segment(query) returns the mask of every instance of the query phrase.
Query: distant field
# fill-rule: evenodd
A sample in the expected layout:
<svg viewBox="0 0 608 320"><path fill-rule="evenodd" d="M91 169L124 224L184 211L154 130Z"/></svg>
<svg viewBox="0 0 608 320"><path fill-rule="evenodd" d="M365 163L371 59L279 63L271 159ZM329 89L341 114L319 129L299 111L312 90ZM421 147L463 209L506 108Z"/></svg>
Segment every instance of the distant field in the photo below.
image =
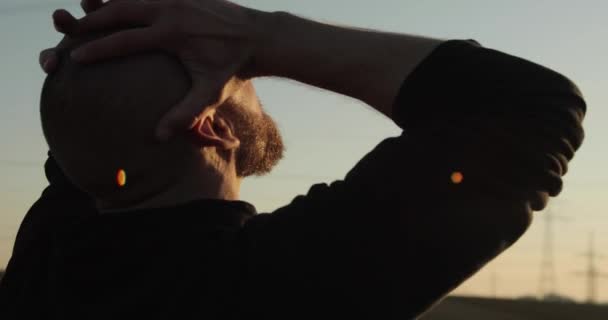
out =
<svg viewBox="0 0 608 320"><path fill-rule="evenodd" d="M526 300L490 299L480 298L458 297L449 297L442 302L427 314L420 318L420 320L474 320L478 319L489 320L602 320L608 320L608 306L600 306L585 304L534 301Z"/></svg>
<svg viewBox="0 0 608 320"><path fill-rule="evenodd" d="M456 297L452 296L447 298L429 312L418 320L608 320L608 306L600 306L596 305L525 300L491 299L467 297ZM0 269L0 280L4 274Z"/></svg>

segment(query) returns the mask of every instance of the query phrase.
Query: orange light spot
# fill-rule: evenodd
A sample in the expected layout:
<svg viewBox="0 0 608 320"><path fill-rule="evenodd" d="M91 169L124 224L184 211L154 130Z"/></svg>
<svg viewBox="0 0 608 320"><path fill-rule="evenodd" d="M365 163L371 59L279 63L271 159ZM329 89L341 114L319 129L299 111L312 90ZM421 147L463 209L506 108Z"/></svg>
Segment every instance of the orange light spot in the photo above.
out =
<svg viewBox="0 0 608 320"><path fill-rule="evenodd" d="M126 172L122 169L120 169L117 174L116 179L117 183L119 187L124 187L126 184Z"/></svg>
<svg viewBox="0 0 608 320"><path fill-rule="evenodd" d="M463 181L464 177L462 173L460 172L454 172L453 174L452 172L451 179L452 183L457 184L461 184Z"/></svg>

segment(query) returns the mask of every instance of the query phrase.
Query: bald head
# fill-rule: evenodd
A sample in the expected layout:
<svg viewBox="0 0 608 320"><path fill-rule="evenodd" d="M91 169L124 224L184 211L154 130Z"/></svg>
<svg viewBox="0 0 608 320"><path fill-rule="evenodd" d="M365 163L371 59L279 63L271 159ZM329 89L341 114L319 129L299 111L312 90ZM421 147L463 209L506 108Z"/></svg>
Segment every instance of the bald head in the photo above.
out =
<svg viewBox="0 0 608 320"><path fill-rule="evenodd" d="M110 200L115 203L138 201L175 183L200 162L200 151L185 134L177 136L167 143L158 143L154 137L154 130L161 117L183 98L191 87L190 78L178 60L165 54L154 52L135 55L88 65L81 65L68 58L70 49L98 37L98 35L70 41L65 50L59 54L60 61L57 70L46 78L41 97L41 117L44 135L55 158L66 174L75 184L100 200ZM252 86L250 82L240 95L219 108L233 124L237 135L243 135L239 152L242 159L239 170L242 176L267 173L282 156L282 143L276 127L268 115L262 112L258 114L245 111L252 108L239 108L239 104L248 103L259 109L259 101ZM117 182L117 174L122 170L126 171L127 184L121 187Z"/></svg>

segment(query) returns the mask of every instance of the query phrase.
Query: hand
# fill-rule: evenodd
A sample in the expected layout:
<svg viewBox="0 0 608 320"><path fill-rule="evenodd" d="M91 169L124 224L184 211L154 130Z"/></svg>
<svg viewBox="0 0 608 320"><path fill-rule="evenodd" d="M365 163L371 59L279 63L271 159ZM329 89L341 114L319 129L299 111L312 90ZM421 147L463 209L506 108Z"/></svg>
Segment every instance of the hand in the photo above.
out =
<svg viewBox="0 0 608 320"><path fill-rule="evenodd" d="M46 73L51 73L56 69L58 60L57 61L56 50L62 48L66 40L65 36L55 48L49 48L41 51L39 57L39 64ZM62 10L58 10L53 15L54 24L56 29L61 32L64 33L73 27L75 20L70 14ZM81 3L81 7L85 13L89 13L95 11L103 6L103 0L83 0Z"/></svg>
<svg viewBox="0 0 608 320"><path fill-rule="evenodd" d="M178 57L189 72L193 85L191 90L184 99L162 118L157 128L157 136L164 141L178 130L186 130L192 127L203 108L219 106L238 89L245 80L239 76L251 60L262 33L258 21L261 13L223 0L160 0L150 1L112 0L103 5L100 1L89 0L82 3L88 13L85 17L77 20L65 10L56 11L53 16L57 30L71 36L104 30L130 28L84 45L72 51L72 58L83 63L150 50L162 50ZM52 54L47 52L42 66L46 70L53 70Z"/></svg>

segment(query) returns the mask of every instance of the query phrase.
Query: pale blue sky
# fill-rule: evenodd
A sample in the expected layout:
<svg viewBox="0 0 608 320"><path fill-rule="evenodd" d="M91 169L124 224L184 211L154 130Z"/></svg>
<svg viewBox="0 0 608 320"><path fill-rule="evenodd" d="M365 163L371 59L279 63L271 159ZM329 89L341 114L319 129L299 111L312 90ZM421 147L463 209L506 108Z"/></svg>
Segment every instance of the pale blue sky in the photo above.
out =
<svg viewBox="0 0 608 320"><path fill-rule="evenodd" d="M585 124L587 139L571 165L571 170L565 180L564 192L554 203L553 210L565 218L555 223L556 264L559 292L580 299L584 298L584 281L572 272L586 268L585 259L578 254L586 250L588 232L595 230L598 251L608 247L608 206L604 200L608 195L608 149L603 141L608 135L607 85L608 25L605 21L608 2L601 0L566 1L562 0L511 1L485 0L437 1L377 0L373 1L339 0L243 0L237 2L265 10L283 10L327 22L442 38L474 39L486 46L528 59L559 71L576 82L587 99L589 110ZM260 211L268 211L287 203L296 195L304 193L311 184L339 179L368 151L385 137L398 134L399 130L389 121L357 101L290 81L270 79L256 80L260 96L266 108L280 124L288 147L286 158L272 175L247 181L243 187L243 199L254 203ZM24 214L46 184L41 169L47 151L39 126L38 105L40 87L44 76L36 62L39 49L52 45L60 39L51 26L50 14L54 8L64 6L76 10L78 1L52 0L1 0L0 5L0 41L2 45L0 65L0 177L0 267L6 264L17 228ZM537 293L543 223L540 214L528 233L506 253L456 291L463 294L490 294L492 273L497 275L497 294L503 297ZM608 302L608 278L601 285L600 298ZM608 273L608 260L598 260L598 266Z"/></svg>

